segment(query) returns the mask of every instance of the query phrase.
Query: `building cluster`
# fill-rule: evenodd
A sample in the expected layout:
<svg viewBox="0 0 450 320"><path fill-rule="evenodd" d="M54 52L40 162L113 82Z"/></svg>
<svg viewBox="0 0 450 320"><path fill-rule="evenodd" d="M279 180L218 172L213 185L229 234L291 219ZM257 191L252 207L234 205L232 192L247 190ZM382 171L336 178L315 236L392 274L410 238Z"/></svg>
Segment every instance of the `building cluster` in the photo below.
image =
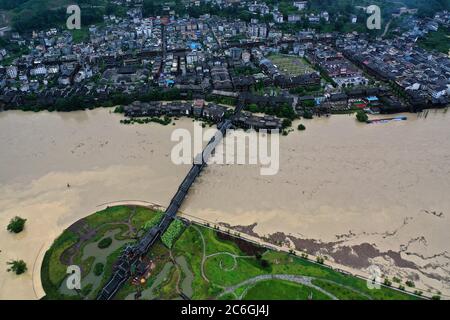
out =
<svg viewBox="0 0 450 320"><path fill-rule="evenodd" d="M197 99L192 102L151 102L147 103L138 101L124 107L124 115L131 118L146 117L157 117L165 115L169 116L178 117L185 116L203 119L215 123L221 123L231 109L227 107L213 103L206 103L201 99ZM275 129L281 130L282 126L282 122L279 118L272 116L257 116L249 112L243 112L233 120L233 124L237 127L245 129L252 129L257 131L264 129L270 130Z"/></svg>
<svg viewBox="0 0 450 320"><path fill-rule="evenodd" d="M340 52L328 45L320 43L308 52L307 56L309 60L320 67L340 88L345 87L349 87L367 85L369 81L362 71L358 68Z"/></svg>
<svg viewBox="0 0 450 320"><path fill-rule="evenodd" d="M340 45L346 57L355 62L359 67L375 77L390 83L401 92L410 103L416 106L425 106L429 104L439 104L446 105L450 100L450 60L447 55L432 53L420 48L413 43L400 38L391 40L387 40L375 42L369 42L363 39L346 39Z"/></svg>
<svg viewBox="0 0 450 320"><path fill-rule="evenodd" d="M450 61L448 56L429 52L419 48L415 42L424 32L449 25L450 17L447 12L438 13L433 19L410 18L414 27L407 33L389 40L369 41L364 34L319 33L312 30L297 32L284 32L279 24L265 21L264 16L272 14L276 6L268 6L260 1L239 1L238 5L246 8L256 16L248 22L235 18L226 18L205 14L197 18L176 16L168 4L168 16L143 17L141 7L130 7L125 17L107 15L102 26L90 26L82 40L76 38L68 31L54 29L33 32L32 36L25 38L13 32L9 41L28 49L27 53L10 60L0 60L0 109L17 108L30 104L49 106L66 99L77 97L80 103L87 105L93 101L109 101L110 97L118 95L131 96L135 99L157 90L166 91L175 89L190 99L203 98L213 95L235 98L237 94L250 92L257 105L275 107L288 104L294 108L302 104L297 101L313 101L320 108L326 102L329 110L352 108L349 99L370 97L376 94L356 91L385 83L390 91L379 94L393 105L415 105L425 107L431 104L445 104L449 101ZM309 66L303 74L292 75L279 68L271 57L274 52L307 59ZM292 6L298 14L305 14L308 1L293 1ZM304 97L296 97L295 88L315 89ZM214 1L214 3L224 8L235 5L233 1ZM331 96L348 96L351 91L350 97L332 101ZM5 49L0 49L0 57L9 57ZM190 1L187 5L196 6L202 2ZM265 93L265 88L272 88L273 94Z"/></svg>

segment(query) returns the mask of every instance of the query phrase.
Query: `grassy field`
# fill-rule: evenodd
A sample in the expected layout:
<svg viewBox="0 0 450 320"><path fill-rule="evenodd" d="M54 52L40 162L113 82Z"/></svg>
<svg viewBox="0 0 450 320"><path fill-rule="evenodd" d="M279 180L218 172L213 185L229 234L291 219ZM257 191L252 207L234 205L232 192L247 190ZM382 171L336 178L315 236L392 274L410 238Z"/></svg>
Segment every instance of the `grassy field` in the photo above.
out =
<svg viewBox="0 0 450 320"><path fill-rule="evenodd" d="M243 300L305 300L309 299L316 300L329 300L329 297L316 289L299 284L281 280L266 280L258 283L249 289L245 295Z"/></svg>
<svg viewBox="0 0 450 320"><path fill-rule="evenodd" d="M192 224L188 226L177 223L172 245L166 246L159 239L145 258L151 262L153 266L142 283L128 281L118 293L115 299L136 299L136 293L140 293L140 299L180 299L181 293L193 299L332 299L353 300L376 299L415 299L415 297L402 292L383 287L377 290L369 290L365 281L333 270L304 259L284 253L266 249L209 228ZM94 299L112 273L113 264L126 244L131 242L143 232L143 226L156 224L161 218L160 212L140 207L117 206L98 212L81 220L63 233L46 253L41 271L43 285L49 299ZM64 289L63 282L67 276L66 271L69 264L79 265L82 270L82 290L71 292ZM98 242L106 237L110 237L114 240L109 248L98 249ZM103 273L97 278L93 276L93 266L99 263L105 264Z"/></svg>
<svg viewBox="0 0 450 320"><path fill-rule="evenodd" d="M279 68L279 70L288 75L293 76L297 76L314 72L314 69L309 65L307 61L297 56L286 55L280 54L273 54L268 57L273 63L275 65Z"/></svg>

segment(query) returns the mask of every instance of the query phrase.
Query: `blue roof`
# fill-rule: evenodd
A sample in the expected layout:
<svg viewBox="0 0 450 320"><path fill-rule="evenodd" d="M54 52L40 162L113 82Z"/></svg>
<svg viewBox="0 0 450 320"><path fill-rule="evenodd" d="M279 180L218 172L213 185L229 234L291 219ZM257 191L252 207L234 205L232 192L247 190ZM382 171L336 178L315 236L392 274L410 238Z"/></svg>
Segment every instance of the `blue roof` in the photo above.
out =
<svg viewBox="0 0 450 320"><path fill-rule="evenodd" d="M379 99L375 96L371 96L366 98L368 99L366 100L371 101L378 101Z"/></svg>
<svg viewBox="0 0 450 320"><path fill-rule="evenodd" d="M191 42L190 44L190 48L193 49L197 49L201 47L200 43L195 42Z"/></svg>

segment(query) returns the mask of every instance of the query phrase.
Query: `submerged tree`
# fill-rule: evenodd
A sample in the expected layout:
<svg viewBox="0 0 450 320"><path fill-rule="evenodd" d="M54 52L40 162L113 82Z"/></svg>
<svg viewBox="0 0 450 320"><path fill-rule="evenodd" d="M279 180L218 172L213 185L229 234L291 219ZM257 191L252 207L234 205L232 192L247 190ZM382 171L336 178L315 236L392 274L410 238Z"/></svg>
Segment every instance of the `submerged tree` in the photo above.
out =
<svg viewBox="0 0 450 320"><path fill-rule="evenodd" d="M20 217L16 216L10 220L10 222L7 227L7 230L14 233L19 233L22 231L23 231L26 220Z"/></svg>
<svg viewBox="0 0 450 320"><path fill-rule="evenodd" d="M368 121L368 117L366 113L362 110L358 110L356 114L356 117L359 122L366 122Z"/></svg>
<svg viewBox="0 0 450 320"><path fill-rule="evenodd" d="M19 275L24 273L27 271L27 267L26 263L22 260L13 260L6 263L11 266L9 269L6 270L9 272L13 272L17 275Z"/></svg>

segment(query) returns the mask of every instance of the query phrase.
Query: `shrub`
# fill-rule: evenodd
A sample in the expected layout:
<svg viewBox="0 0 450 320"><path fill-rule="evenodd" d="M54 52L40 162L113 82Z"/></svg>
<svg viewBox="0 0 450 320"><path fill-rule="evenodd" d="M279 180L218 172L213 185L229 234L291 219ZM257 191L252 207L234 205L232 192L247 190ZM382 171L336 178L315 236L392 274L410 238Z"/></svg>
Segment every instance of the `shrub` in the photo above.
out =
<svg viewBox="0 0 450 320"><path fill-rule="evenodd" d="M13 260L6 263L11 266L9 269L6 270L9 272L13 272L17 274L15 275L19 275L24 273L27 271L27 267L26 263L22 260Z"/></svg>
<svg viewBox="0 0 450 320"><path fill-rule="evenodd" d="M322 264L324 264L324 258L322 257L317 257L316 259L317 263Z"/></svg>
<svg viewBox="0 0 450 320"><path fill-rule="evenodd" d="M145 222L143 226L142 225L142 229L147 230L148 230L153 227L160 223L161 219L162 220L164 213L160 211L158 211L152 218Z"/></svg>
<svg viewBox="0 0 450 320"><path fill-rule="evenodd" d="M9 223L7 227L8 232L19 233L22 231L23 231L26 220L20 217L16 216L17 217L12 218Z"/></svg>
<svg viewBox="0 0 450 320"><path fill-rule="evenodd" d="M430 298L433 300L440 300L441 299L440 295L434 295Z"/></svg>
<svg viewBox="0 0 450 320"><path fill-rule="evenodd" d="M362 110L358 110L356 113L356 117L359 122L366 122L368 121L368 117L366 113Z"/></svg>
<svg viewBox="0 0 450 320"><path fill-rule="evenodd" d="M303 116L304 119L313 119L313 113L311 111L307 110L305 110Z"/></svg>
<svg viewBox="0 0 450 320"><path fill-rule="evenodd" d="M286 128L290 127L292 125L292 121L290 119L286 118L284 119L283 119L282 123L282 127L283 129Z"/></svg>
<svg viewBox="0 0 450 320"><path fill-rule="evenodd" d="M184 225L182 221L177 219L172 222L164 233L161 237L161 239L164 245L165 245L169 248L171 248L175 242L184 230Z"/></svg>
<svg viewBox="0 0 450 320"><path fill-rule="evenodd" d="M409 280L408 280L404 283L409 287L415 287L415 285L413 281Z"/></svg>
<svg viewBox="0 0 450 320"><path fill-rule="evenodd" d="M118 106L114 109L114 113L124 113L124 107L122 106Z"/></svg>
<svg viewBox="0 0 450 320"><path fill-rule="evenodd" d="M264 260L266 259L261 259L260 261L259 259L261 267L264 269L269 269L271 266L269 262L270 261Z"/></svg>
<svg viewBox="0 0 450 320"><path fill-rule="evenodd" d="M385 278L384 281L384 285L389 286L393 285L392 284L392 282L387 278Z"/></svg>
<svg viewBox="0 0 450 320"><path fill-rule="evenodd" d="M100 276L103 272L104 268L104 264L102 263L96 263L94 267L94 273L96 276Z"/></svg>
<svg viewBox="0 0 450 320"><path fill-rule="evenodd" d="M299 131L303 131L307 128L302 124L299 124L297 128Z"/></svg>
<svg viewBox="0 0 450 320"><path fill-rule="evenodd" d="M104 238L98 243L98 248L103 249L107 248L111 245L112 241L112 238L108 237Z"/></svg>

